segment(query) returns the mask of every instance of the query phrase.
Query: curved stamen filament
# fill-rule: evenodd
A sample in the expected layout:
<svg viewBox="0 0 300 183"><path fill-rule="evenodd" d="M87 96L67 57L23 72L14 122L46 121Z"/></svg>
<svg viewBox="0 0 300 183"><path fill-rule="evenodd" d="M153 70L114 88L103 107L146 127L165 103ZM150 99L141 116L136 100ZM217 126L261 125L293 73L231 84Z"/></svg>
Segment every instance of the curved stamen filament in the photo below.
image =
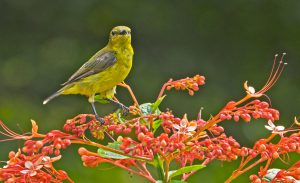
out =
<svg viewBox="0 0 300 183"><path fill-rule="evenodd" d="M270 79L271 79L275 68L276 62L278 55L279 54L275 54L273 62L272 69L270 73L269 77L266 83L269 83Z"/></svg>
<svg viewBox="0 0 300 183"><path fill-rule="evenodd" d="M1 121L0 122L0 126L4 129L4 133L3 131L0 131L0 134L10 137L14 138L17 137L22 137L22 135L16 133L11 130Z"/></svg>
<svg viewBox="0 0 300 183"><path fill-rule="evenodd" d="M30 138L32 134L30 133L19 134L11 130L0 120L0 128L1 126L4 130L5 131L0 131L0 135L1 134L5 136L9 138L7 139L1 139L0 142L11 141L11 140L24 139Z"/></svg>
<svg viewBox="0 0 300 183"><path fill-rule="evenodd" d="M283 62L284 56L287 54L283 53L280 60L278 65L276 69L276 60L278 55L276 53L274 60L274 61L270 75L266 83L261 90L256 93L258 94L262 94L264 93L272 87L278 80L281 75L284 68L287 63L285 63Z"/></svg>

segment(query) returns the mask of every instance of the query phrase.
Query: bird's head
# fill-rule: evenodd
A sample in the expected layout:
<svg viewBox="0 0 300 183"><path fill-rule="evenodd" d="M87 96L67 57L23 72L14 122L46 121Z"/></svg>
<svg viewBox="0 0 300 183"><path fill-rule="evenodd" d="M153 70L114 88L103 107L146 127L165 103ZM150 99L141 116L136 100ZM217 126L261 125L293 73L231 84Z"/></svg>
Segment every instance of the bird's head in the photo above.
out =
<svg viewBox="0 0 300 183"><path fill-rule="evenodd" d="M109 42L114 45L119 44L130 44L131 42L131 29L129 27L125 26L119 26L115 27L111 30L110 35Z"/></svg>

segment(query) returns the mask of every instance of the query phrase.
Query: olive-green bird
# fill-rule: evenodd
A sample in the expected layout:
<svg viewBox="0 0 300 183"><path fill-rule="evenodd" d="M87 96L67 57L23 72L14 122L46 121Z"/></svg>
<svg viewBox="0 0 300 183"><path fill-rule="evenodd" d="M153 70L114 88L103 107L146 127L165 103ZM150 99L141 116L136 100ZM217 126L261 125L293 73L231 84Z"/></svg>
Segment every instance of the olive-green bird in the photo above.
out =
<svg viewBox="0 0 300 183"><path fill-rule="evenodd" d="M43 104L47 104L51 100L59 95L78 94L84 95L88 97L88 101L91 103L93 111L95 114L97 119L103 124L104 122L98 115L96 111L94 103L95 101L94 97L98 93L102 98L107 100L116 104L123 109L128 109L122 104L112 99L115 93L116 86L126 78L130 71L132 66L132 61L134 52L131 43L131 29L125 26L117 26L112 29L110 33L108 44L102 49L95 54L84 64L64 83L62 88L43 101Z"/></svg>

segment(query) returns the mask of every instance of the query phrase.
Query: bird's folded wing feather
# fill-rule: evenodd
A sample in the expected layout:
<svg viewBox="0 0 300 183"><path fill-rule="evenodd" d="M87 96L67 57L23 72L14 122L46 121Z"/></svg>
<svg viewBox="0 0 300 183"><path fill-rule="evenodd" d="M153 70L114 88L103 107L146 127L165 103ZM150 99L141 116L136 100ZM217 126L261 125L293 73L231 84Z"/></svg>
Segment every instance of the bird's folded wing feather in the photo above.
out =
<svg viewBox="0 0 300 183"><path fill-rule="evenodd" d="M92 75L103 71L111 66L117 61L116 57L116 53L111 51L112 52L108 52L101 54L93 56L90 60L80 67L68 80L68 81L62 84L64 86L69 84L75 82Z"/></svg>

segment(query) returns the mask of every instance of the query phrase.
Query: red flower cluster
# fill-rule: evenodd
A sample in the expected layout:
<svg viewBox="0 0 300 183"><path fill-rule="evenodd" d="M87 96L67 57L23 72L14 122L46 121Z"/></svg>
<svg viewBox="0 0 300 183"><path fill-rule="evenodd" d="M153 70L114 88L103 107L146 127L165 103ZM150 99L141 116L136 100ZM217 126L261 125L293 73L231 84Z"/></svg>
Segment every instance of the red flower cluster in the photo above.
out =
<svg viewBox="0 0 300 183"><path fill-rule="evenodd" d="M275 169L275 168L267 170L267 171L263 168L261 166L261 169L259 173L259 177L258 175L252 175L249 177L251 182L254 183L269 183L270 181L274 182L289 183L293 183L298 182L296 181L300 179L300 165L299 167L300 161L299 161L296 163L287 170L281 169Z"/></svg>
<svg viewBox="0 0 300 183"><path fill-rule="evenodd" d="M62 156L58 156L51 158L49 156L45 156L41 154L27 156L21 153L20 149L17 153L11 151L9 154L9 160L4 167L0 169L0 181L4 181L7 183L13 183L17 182L22 183L30 182L35 183L61 183L66 180L72 182L65 171L59 170L54 169L52 163L60 159Z"/></svg>
<svg viewBox="0 0 300 183"><path fill-rule="evenodd" d="M106 129L106 126L100 125L102 124L98 121L97 120L95 116L91 114L80 114L71 119L67 120L64 126L63 130L74 135L79 138L81 138L85 137L85 135L86 131L90 131L90 132L92 135L94 137L101 140L104 139L104 133ZM109 123L110 120L110 116L108 116L104 118L104 119L106 123Z"/></svg>
<svg viewBox="0 0 300 183"><path fill-rule="evenodd" d="M60 159L60 151L73 144L82 144L99 148L97 152L92 152L84 148L79 148L78 152L81 157L84 166L95 167L102 163L108 163L143 177L153 183L158 182L172 182L172 178L181 176L181 181L184 181L198 170L214 160L227 161L232 161L241 157L241 164L224 183L228 183L257 165L266 162L265 166L261 168L259 174L250 176L251 182L256 183L280 181L288 183L300 179L300 163L297 163L287 170L278 170L272 178L268 175L273 171L270 167L273 161L291 152L300 153L300 137L299 128L285 130L284 126L275 126L273 122L279 119L279 111L270 107L269 103L256 99L264 94L278 79L284 67L282 58L276 69L276 55L273 68L266 85L257 92L245 82L246 96L236 102L232 101L228 102L220 112L206 120L202 119L200 111L197 119L189 120L185 114L182 118L176 116L169 110L161 112L158 108L163 99L164 89L188 90L190 95L199 90L199 86L205 84L205 77L198 75L175 81L170 80L163 85L156 102L139 105L130 87L123 82L119 85L127 88L134 101L134 105L129 107L130 115L126 116L118 111L104 117L105 124L101 124L94 115L82 114L66 121L64 125L64 132L57 130L53 130L44 135L37 132L37 125L33 122L32 135L20 135L8 129L4 124L0 122L4 132L0 132L12 139L25 139L24 147L16 153L12 152L9 155L9 160L4 167L0 169L0 180L8 182L47 182L61 182L65 180L72 181L65 172L55 170L51 163ZM265 127L272 132L268 138L258 140L252 148L241 147L237 140L230 136L226 135L224 128L219 123L225 120L231 120L238 121L242 119L247 122L260 118L266 119L269 123ZM160 178L155 178L148 168L149 163L160 171ZM172 161L178 163L179 170L170 170ZM105 141L100 141L107 136L112 142L104 145ZM274 137L281 138L277 143L271 142ZM93 135L94 141L88 138L89 134ZM47 156L56 155L52 158ZM300 123L295 120L295 124Z"/></svg>
<svg viewBox="0 0 300 183"><path fill-rule="evenodd" d="M278 159L281 154L285 154L291 152L295 152L300 153L300 133L295 133L288 137L282 136L280 140L277 144L269 143L267 143L265 139L262 139L256 142L253 148L253 151L252 156L255 156L256 154L260 154L262 159L271 159L269 158Z"/></svg>
<svg viewBox="0 0 300 183"><path fill-rule="evenodd" d="M171 78L166 84L165 82L164 86L163 86L158 98L162 96L165 89L170 90L173 88L174 88L177 90L188 90L190 96L194 95L194 92L199 90L199 86L200 86L205 84L205 78L204 76L196 75L192 78L188 77L184 79L177 80L173 81Z"/></svg>
<svg viewBox="0 0 300 183"><path fill-rule="evenodd" d="M261 118L273 121L279 119L279 111L275 109L269 107L269 103L256 99L243 106L239 107L235 106L236 102L232 101L227 104L220 114L220 119L223 120L230 120L232 119L237 122L242 118L243 120L247 122L251 121L251 116L255 119Z"/></svg>
<svg viewBox="0 0 300 183"><path fill-rule="evenodd" d="M23 152L29 155L33 155L35 153L39 153L40 149L43 155L50 155L54 153L56 156L60 155L60 150L63 149L64 149L71 145L71 140L69 139L73 138L68 134L62 132L58 130L54 130L47 133L47 134L44 138L44 139L36 141L32 140L29 140L25 141L24 146L22 149Z"/></svg>

